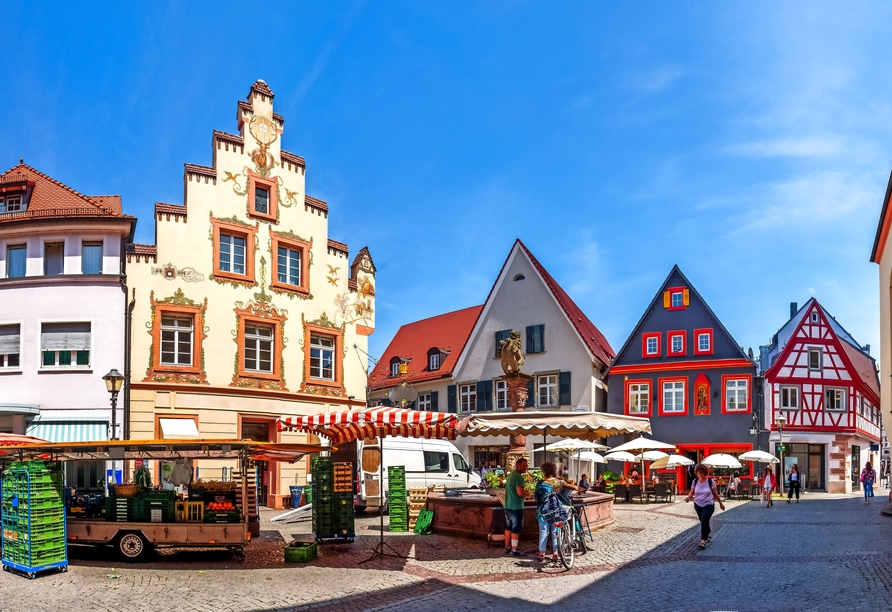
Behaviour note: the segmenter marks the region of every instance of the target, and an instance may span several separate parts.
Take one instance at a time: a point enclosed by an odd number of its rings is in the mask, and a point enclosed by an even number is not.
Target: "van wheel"
[[[117,539],[115,546],[118,552],[125,561],[134,562],[143,558],[149,549],[150,545],[142,534],[137,532],[130,532],[124,534]]]

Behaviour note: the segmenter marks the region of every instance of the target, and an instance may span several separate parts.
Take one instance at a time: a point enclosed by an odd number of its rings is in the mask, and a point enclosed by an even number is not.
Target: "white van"
[[[365,510],[367,506],[381,506],[381,489],[384,493],[383,505],[387,504],[386,495],[388,488],[388,466],[404,466],[406,471],[406,489],[445,485],[448,489],[479,488],[482,480],[470,467],[458,449],[449,440],[432,440],[389,436],[384,438],[383,459],[384,463],[383,486],[379,481],[381,450],[377,441],[357,441],[357,485],[354,497],[354,509],[360,512]]]

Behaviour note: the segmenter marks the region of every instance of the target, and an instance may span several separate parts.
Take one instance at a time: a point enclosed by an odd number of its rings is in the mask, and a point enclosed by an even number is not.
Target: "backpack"
[[[566,517],[566,512],[563,507],[564,502],[558,493],[552,491],[545,495],[543,500],[540,514],[548,517],[553,520],[564,520]]]

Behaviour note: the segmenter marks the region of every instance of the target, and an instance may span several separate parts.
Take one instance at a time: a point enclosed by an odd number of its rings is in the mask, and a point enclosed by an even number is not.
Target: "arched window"
[[[514,277],[513,281],[518,281],[525,280],[525,276],[522,274],[518,274]]]

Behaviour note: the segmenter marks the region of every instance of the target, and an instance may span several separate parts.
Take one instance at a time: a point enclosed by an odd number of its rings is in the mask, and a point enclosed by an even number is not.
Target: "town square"
[[[892,401],[882,386],[892,375],[892,138],[886,29],[892,10],[883,4],[630,5],[506,3],[109,3],[13,2],[6,8],[7,46],[14,54],[0,155],[0,610],[205,610],[224,611],[347,610],[892,610],[892,467],[888,438]]]

